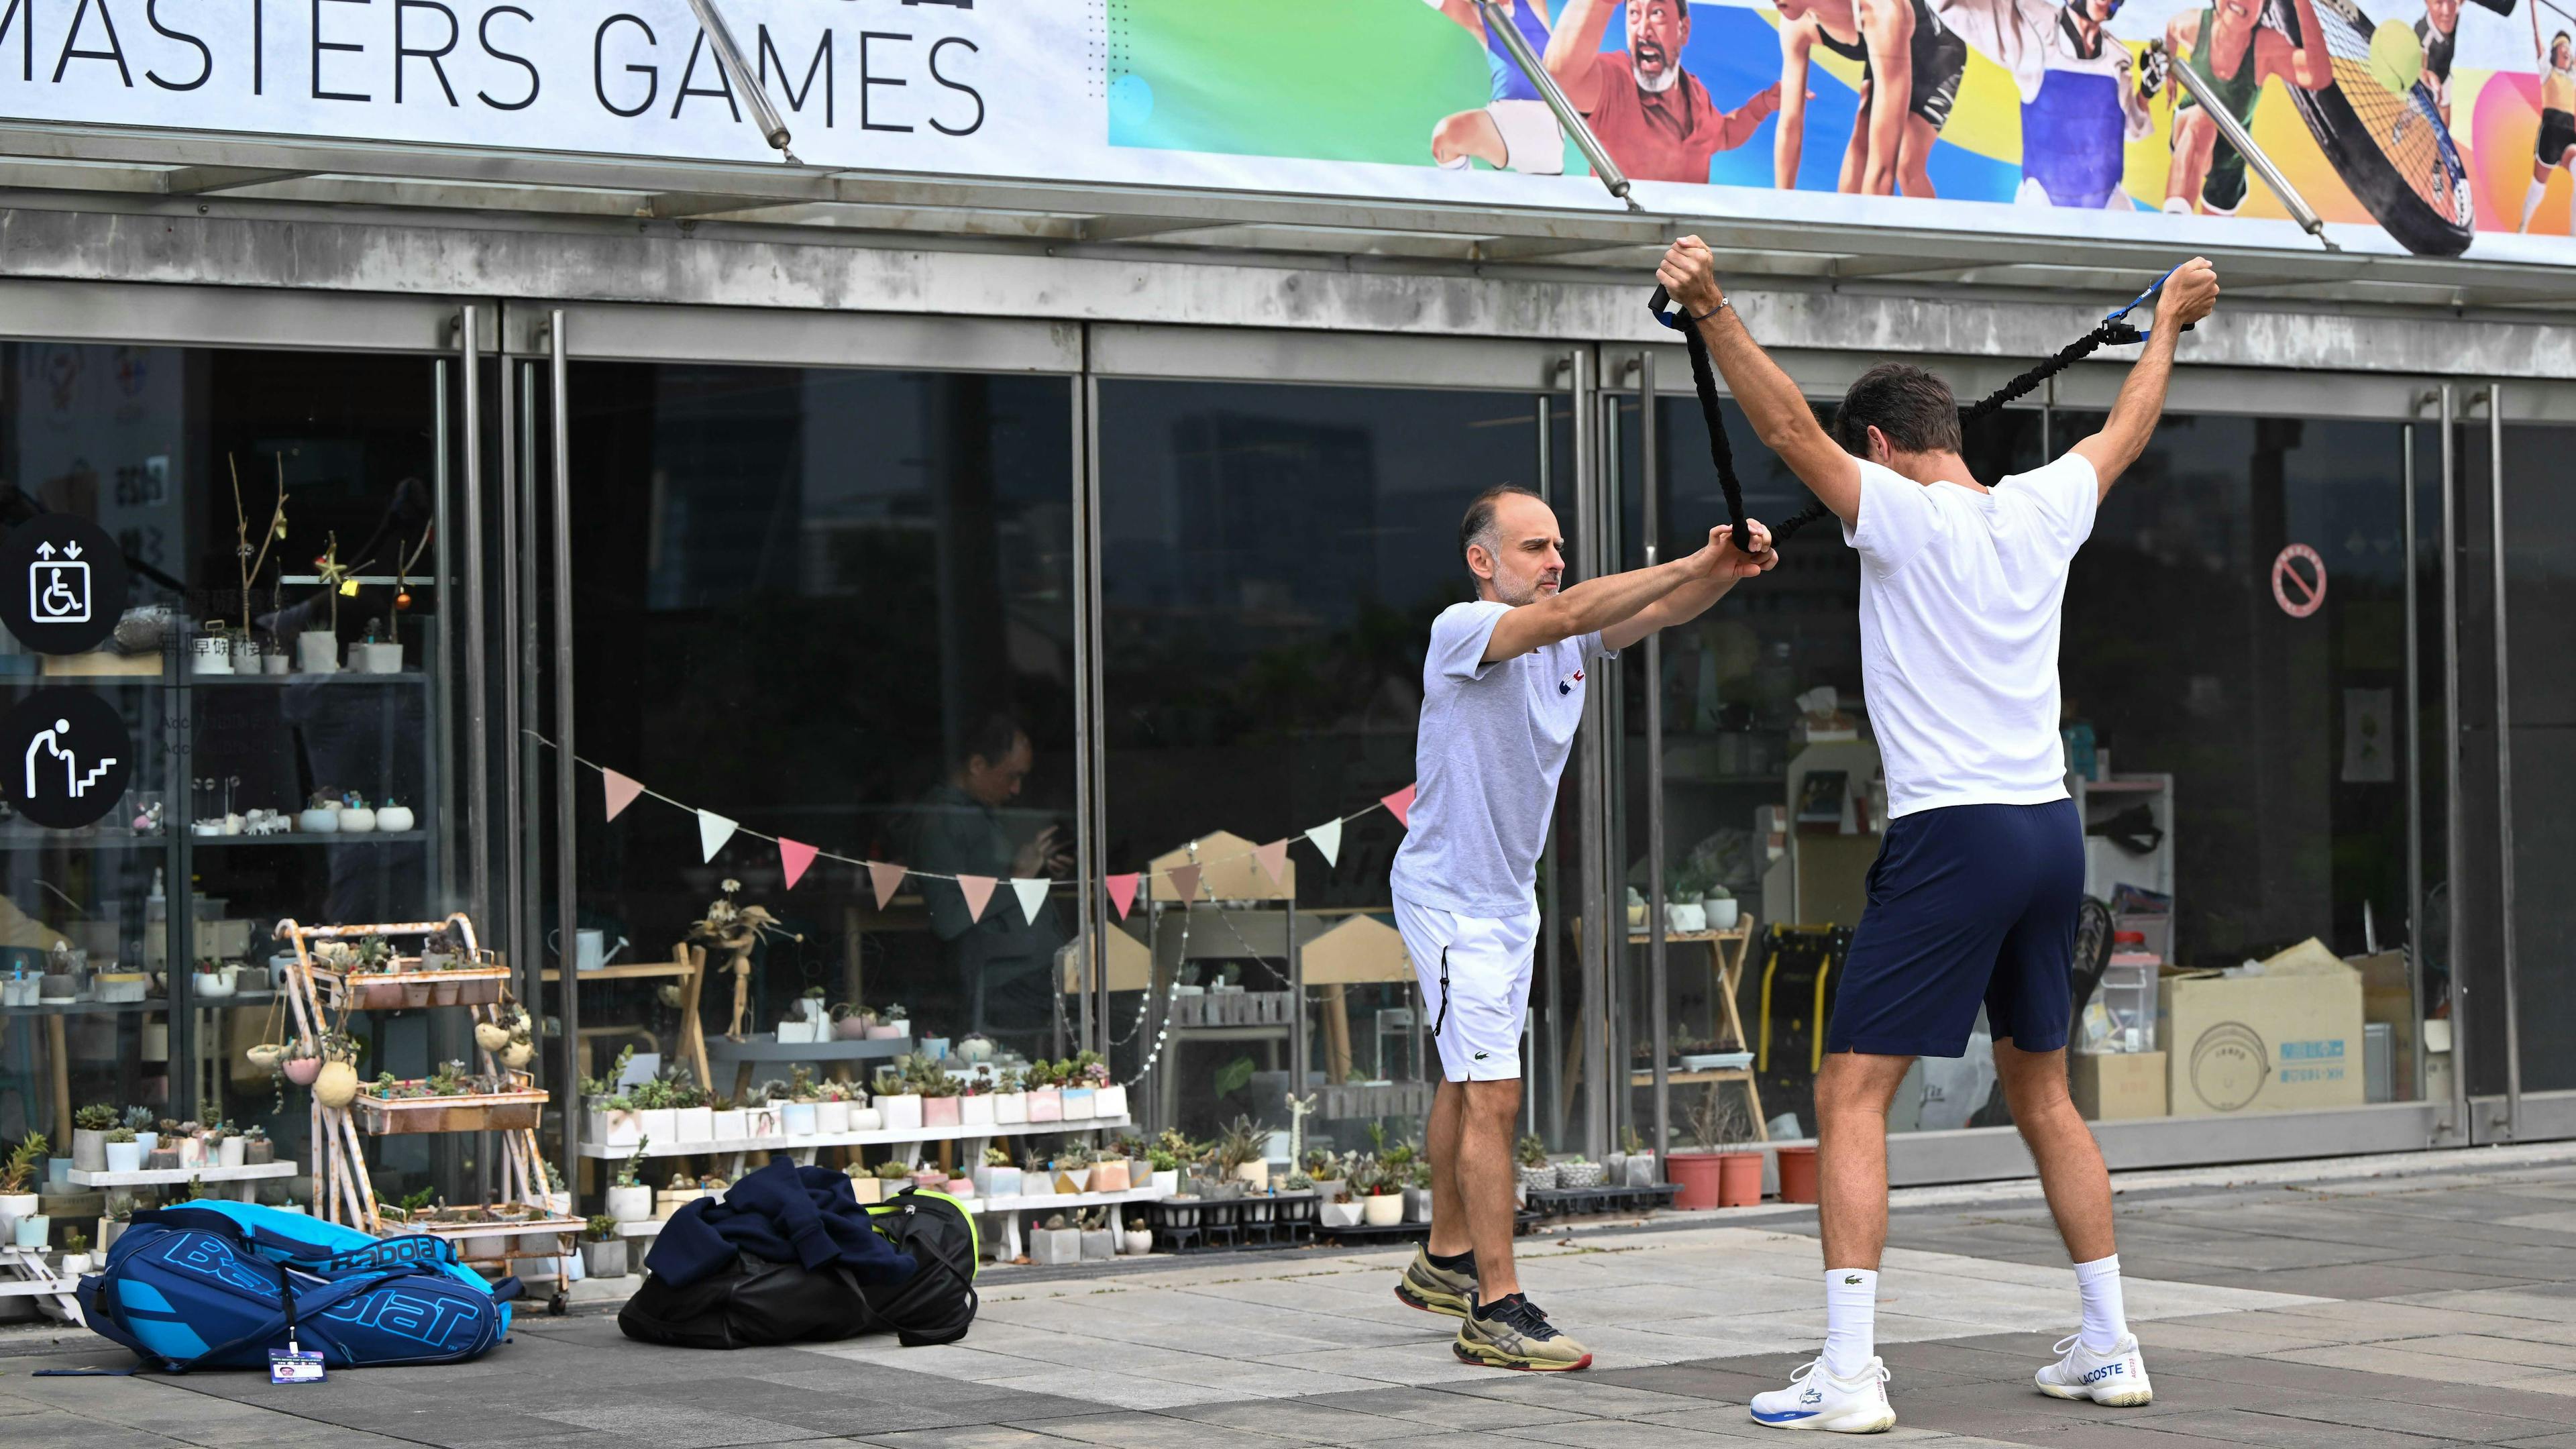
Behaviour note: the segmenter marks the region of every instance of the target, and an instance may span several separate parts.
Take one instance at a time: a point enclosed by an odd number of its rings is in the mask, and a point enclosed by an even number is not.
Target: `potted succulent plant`
[[[980,1163],[973,1169],[973,1180],[979,1192],[987,1198],[1017,1197],[1023,1190],[1022,1170],[1013,1165],[1007,1151],[996,1144],[987,1148]]]
[[[858,1004],[844,1001],[832,1005],[830,1012],[834,1037],[841,1040],[863,1040],[875,1019],[874,1015]]]
[[[64,1249],[59,1268],[61,1275],[68,1278],[76,1278],[90,1271],[92,1261],[89,1252],[89,1236],[78,1228],[68,1228],[64,1234]]]
[[[644,1221],[653,1217],[653,1192],[641,1176],[649,1140],[637,1142],[634,1152],[618,1169],[606,1194],[607,1217],[619,1223]]]
[[[244,1165],[265,1165],[274,1162],[274,1145],[264,1127],[254,1125],[244,1130],[241,1135]]]
[[[107,1133],[119,1125],[119,1116],[111,1106],[102,1103],[83,1106],[74,1115],[72,1163],[76,1169],[93,1172],[107,1170],[105,1147]]]
[[[627,1243],[620,1230],[621,1225],[615,1217],[605,1215],[590,1217],[582,1246],[583,1266],[588,1277],[604,1279],[625,1277],[628,1271]]]
[[[1098,1080],[1094,1075],[1095,1069],[1105,1078],[1105,1068],[1101,1068],[1097,1052],[1085,1051],[1072,1060],[1059,1063],[1063,1121],[1088,1120],[1098,1115],[1096,1104]]]
[[[1098,1192],[1126,1192],[1133,1185],[1129,1173],[1127,1161],[1123,1155],[1112,1153],[1097,1157],[1092,1168],[1090,1191]]]
[[[924,1103],[921,1094],[908,1084],[902,1071],[895,1068],[883,1068],[877,1073],[875,1093],[872,1104],[880,1114],[885,1131],[913,1131],[921,1128],[924,1120]]]
[[[1369,1227],[1392,1227],[1402,1224],[1405,1210],[1401,1176],[1381,1161],[1371,1160],[1363,1172],[1354,1172],[1352,1185],[1361,1193],[1362,1220]]]
[[[104,1148],[106,1170],[112,1173],[122,1173],[139,1171],[146,1153],[144,1147],[136,1139],[136,1133],[132,1128],[120,1125],[107,1132]]]
[[[908,1011],[904,1006],[891,1004],[876,1013],[876,1022],[865,1030],[865,1038],[872,1040],[893,1040],[907,1038],[911,1033]]]
[[[1541,1190],[1553,1190],[1558,1184],[1558,1168],[1549,1161],[1544,1141],[1534,1135],[1522,1137],[1517,1146],[1516,1180],[1523,1193]]]
[[[741,1140],[749,1136],[748,1113],[738,1106],[732,1097],[718,1096],[711,1100],[710,1115],[710,1141],[729,1142]]]
[[[815,1106],[816,1128],[819,1133],[827,1135],[845,1135],[852,1130],[852,1106],[847,1085],[836,1081],[825,1081],[817,1085]]]
[[[708,1096],[692,1079],[684,1075],[669,1082],[673,1135],[668,1141],[694,1143],[714,1141],[713,1112]]]
[[[46,1160],[49,1142],[41,1133],[31,1133],[0,1160],[0,1233],[5,1233],[16,1220],[35,1215],[40,1207],[37,1177]]]
[[[1023,1069],[1006,1067],[994,1073],[992,1095],[992,1118],[995,1125],[1023,1125],[1030,1120],[1026,1073]]]
[[[643,1136],[667,1142],[678,1141],[673,1094],[669,1083],[658,1078],[637,1083],[628,1094],[638,1116],[640,1131]]]
[[[960,1084],[959,1109],[961,1127],[989,1127],[994,1125],[994,1094],[995,1078],[989,1066],[978,1064]]]
[[[1153,1237],[1147,1220],[1141,1216],[1128,1219],[1121,1243],[1121,1250],[1128,1255],[1141,1256],[1149,1254],[1152,1250]]]
[[[1227,1178],[1243,1182],[1251,1190],[1266,1191],[1268,1186],[1268,1163],[1265,1154],[1268,1135],[1247,1115],[1241,1115],[1223,1128],[1214,1148],[1215,1164]]]
[[[1053,1160],[1053,1188],[1059,1194],[1079,1194],[1089,1191],[1095,1152],[1088,1144],[1076,1142],[1059,1149]]]
[[[922,1123],[925,1128],[955,1128],[962,1124],[962,1101],[959,1082],[932,1057],[916,1056],[910,1059],[912,1088],[922,1097]]]
[[[1066,1120],[1059,1064],[1038,1059],[1027,1070],[1027,1119],[1028,1123],[1060,1122]]]

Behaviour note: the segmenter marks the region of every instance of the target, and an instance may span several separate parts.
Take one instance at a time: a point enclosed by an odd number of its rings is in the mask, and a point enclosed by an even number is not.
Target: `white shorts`
[[[1485,108],[1504,144],[1507,168],[1524,174],[1555,175],[1563,174],[1565,138],[1552,111],[1543,100],[1498,100]]]
[[[1517,1080],[1522,1074],[1520,1046],[1524,1029],[1541,915],[1534,904],[1523,917],[1507,920],[1466,916],[1416,904],[1397,894],[1392,905],[1407,954],[1414,967],[1446,1079],[1453,1081]]]

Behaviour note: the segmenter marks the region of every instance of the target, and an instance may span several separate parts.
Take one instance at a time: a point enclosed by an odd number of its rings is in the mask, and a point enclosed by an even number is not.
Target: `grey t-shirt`
[[[1582,713],[1588,661],[1610,655],[1597,632],[1557,642],[1511,659],[1486,662],[1483,657],[1493,629],[1510,607],[1490,600],[1449,606],[1434,622],[1423,674],[1424,695],[1417,740],[1417,790],[1406,837],[1392,865],[1392,889],[1414,903],[1480,918],[1517,919],[1534,907],[1535,865],[1545,845],[1558,787]]]

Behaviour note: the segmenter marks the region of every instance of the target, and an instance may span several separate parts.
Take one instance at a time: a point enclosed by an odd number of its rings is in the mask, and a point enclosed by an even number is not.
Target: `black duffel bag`
[[[845,1267],[810,1271],[799,1264],[739,1253],[728,1268],[677,1288],[661,1275],[650,1275],[620,1311],[619,1325],[628,1338],[669,1346],[726,1349],[838,1340],[889,1331],[906,1347],[952,1343],[966,1336],[979,1305],[974,1285],[979,1250],[972,1216],[953,1197],[932,1191],[908,1190],[868,1209],[876,1231],[918,1264],[918,1270],[902,1283],[863,1287]]]

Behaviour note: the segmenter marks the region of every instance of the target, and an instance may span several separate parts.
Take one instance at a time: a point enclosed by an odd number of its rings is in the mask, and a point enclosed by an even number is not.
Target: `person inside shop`
[[[1031,738],[1008,711],[986,715],[961,738],[947,777],[928,791],[921,802],[913,864],[920,871],[946,876],[975,875],[998,879],[1067,878],[1073,868],[1072,844],[1059,824],[1049,823],[1023,838],[1006,815],[1035,765]],[[925,881],[931,928],[960,996],[969,1030],[1033,1055],[1049,1041],[1057,985],[1051,975],[1056,950],[1067,940],[1052,902],[1029,921],[1006,887],[996,892],[979,919],[971,914],[962,891],[952,881]]]
[[[2120,1407],[2153,1399],[2138,1342],[2125,1325],[2109,1183],[2100,1150],[2069,1094],[2065,1055],[2072,1009],[2070,977],[2085,869],[2083,824],[2065,786],[2057,648],[2068,570],[2110,488],[2143,452],[2160,418],[2181,331],[2211,314],[2219,291],[2214,267],[2195,257],[2163,281],[2149,336],[2102,428],[2050,463],[1987,487],[1963,463],[1959,407],[1946,382],[1912,364],[1881,363],[1852,383],[1827,433],[1796,383],[1763,352],[1725,296],[1710,248],[1689,236],[1670,248],[1656,276],[1703,336],[1715,367],[1761,437],[1837,517],[1861,564],[1860,627],[1864,689],[1884,760],[1890,819],[1839,983],[1816,1082],[1827,1335],[1823,1353],[1779,1389],[1751,1397],[1753,1419],[1775,1427],[1854,1433],[1881,1432],[1896,1423],[1872,1340],[1888,1208],[1885,1134],[1889,1109],[1915,1058],[1962,1058],[1982,1008],[1991,1025],[1994,1064],[2075,1269],[2082,1324],[2034,1378],[2041,1394]]]

